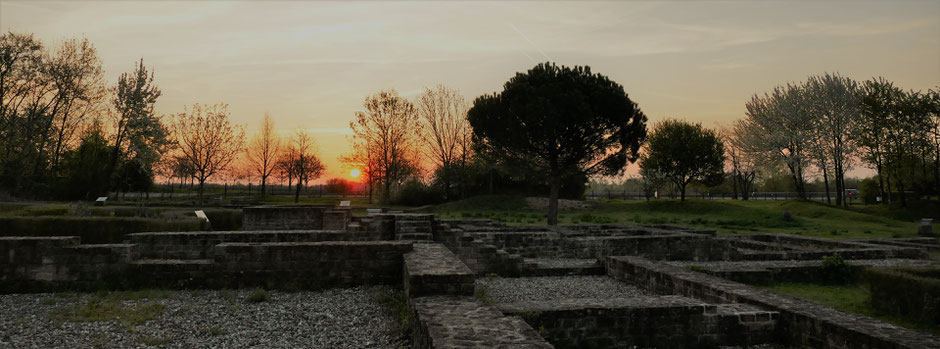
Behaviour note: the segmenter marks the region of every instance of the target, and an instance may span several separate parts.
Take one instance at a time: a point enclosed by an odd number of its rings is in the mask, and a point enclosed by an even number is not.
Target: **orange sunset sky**
[[[502,2],[343,2],[297,1],[279,2],[222,1],[66,2],[1,0],[0,7],[1,30],[32,33],[49,46],[68,38],[85,36],[96,46],[110,85],[123,72],[131,72],[140,57],[155,73],[155,83],[164,91],[156,106],[157,114],[174,114],[195,103],[228,103],[233,121],[246,126],[250,137],[267,111],[275,118],[277,128],[284,136],[301,127],[315,136],[330,176],[349,177],[336,157],[348,151],[349,124],[366,95],[392,87],[409,99],[428,86],[444,84],[460,90],[469,101],[481,94],[496,92],[508,78],[546,60],[565,65],[587,65],[619,82],[653,122],[668,117],[699,121],[708,126],[727,124],[745,115],[744,102],[753,94],[769,90],[778,84],[805,79],[809,75],[836,71],[860,81],[880,75],[906,89],[925,90],[940,85],[940,1],[832,2]]]

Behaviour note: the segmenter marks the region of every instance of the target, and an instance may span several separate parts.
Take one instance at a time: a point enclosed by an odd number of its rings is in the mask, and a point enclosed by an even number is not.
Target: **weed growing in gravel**
[[[375,294],[375,300],[390,313],[397,318],[399,334],[403,337],[409,336],[411,332],[414,319],[408,306],[408,298],[404,291],[389,290],[383,289]]]
[[[203,329],[202,332],[211,336],[220,336],[225,334],[224,330],[219,326],[211,326],[213,327],[208,327]]]
[[[100,333],[91,341],[91,345],[96,348],[104,348],[109,347],[110,339],[106,333]]]
[[[246,300],[251,303],[258,303],[270,301],[271,297],[269,293],[265,290],[260,288],[255,288],[251,293]]]
[[[144,300],[163,299],[167,299],[171,297],[171,293],[166,290],[144,289],[145,290],[119,291],[107,293],[102,297],[111,300],[120,301],[133,300]]]
[[[489,290],[489,285],[485,284],[477,285],[474,293],[474,297],[485,304],[489,304],[493,303],[493,301],[488,294]]]
[[[84,322],[117,321],[126,328],[131,329],[135,326],[160,316],[164,313],[165,308],[163,304],[155,303],[145,303],[137,302],[132,305],[128,305],[113,299],[102,298],[96,296],[84,304],[79,304],[53,309],[49,314],[49,318],[54,321],[61,322],[67,321],[72,322]]]
[[[146,345],[151,346],[159,346],[164,345],[170,342],[170,338],[165,338],[154,336],[145,336],[141,338],[141,342]]]
[[[219,292],[219,296],[224,300],[230,303],[232,303],[233,302],[235,298],[231,291],[227,290],[228,289],[224,289]]]

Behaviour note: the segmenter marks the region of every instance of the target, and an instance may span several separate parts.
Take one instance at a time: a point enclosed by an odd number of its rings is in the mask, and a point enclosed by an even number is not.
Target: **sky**
[[[492,2],[478,1],[462,2],[188,1],[69,1],[65,2],[0,0],[0,29],[33,34],[52,47],[69,38],[86,37],[96,46],[108,81],[113,86],[122,72],[131,72],[140,58],[155,72],[155,83],[164,91],[155,108],[158,114],[173,115],[194,104],[228,103],[232,121],[246,127],[250,137],[266,112],[271,114],[280,133],[287,136],[298,129],[308,130],[317,141],[329,177],[349,175],[336,158],[349,150],[350,124],[366,97],[383,89],[394,89],[411,99],[425,88],[443,84],[460,90],[469,102],[481,94],[497,92],[509,78],[547,60],[567,66],[586,65],[620,83],[653,123],[666,118],[680,118],[708,126],[727,125],[745,115],[745,103],[753,94],[771,90],[776,85],[831,71],[859,80],[883,76],[904,89],[923,90],[940,86],[940,1],[849,2],[845,1],[675,2]]]

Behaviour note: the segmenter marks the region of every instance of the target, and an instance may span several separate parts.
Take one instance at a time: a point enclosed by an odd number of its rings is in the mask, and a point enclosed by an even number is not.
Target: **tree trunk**
[[[678,186],[680,191],[680,202],[684,202],[685,198],[686,190],[686,183],[683,183]]]
[[[738,197],[738,186],[739,176],[738,171],[734,170],[736,171],[732,171],[732,176],[731,174],[732,179],[733,193],[732,199],[737,201]]]
[[[560,190],[561,180],[561,176],[556,171],[552,171],[550,175],[550,183],[549,204],[548,221],[548,225],[554,226],[558,224],[558,199]]]
[[[841,161],[836,160],[834,163],[834,173],[836,184],[836,206],[842,206],[844,201],[844,195],[845,191],[844,184],[842,181],[842,168]]]
[[[205,179],[199,179],[198,194],[198,206],[201,207],[204,203],[203,199],[204,191],[204,187]]]
[[[824,165],[823,169],[825,188],[827,204],[831,205],[832,204],[830,194],[830,189],[828,177],[828,172]]]
[[[294,203],[298,203],[299,201],[299,197],[302,186],[302,182],[299,178],[296,185]]]
[[[266,193],[266,180],[267,176],[262,176],[261,179],[261,186],[260,195],[262,198],[265,197]]]

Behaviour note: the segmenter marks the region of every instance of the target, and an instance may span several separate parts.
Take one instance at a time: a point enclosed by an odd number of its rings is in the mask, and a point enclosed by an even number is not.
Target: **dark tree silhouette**
[[[640,146],[646,137],[646,117],[635,103],[629,99],[622,86],[599,74],[593,74],[588,66],[571,68],[544,62],[525,73],[519,73],[505,84],[502,92],[477,98],[468,113],[468,118],[476,137],[487,147],[502,155],[522,160],[531,168],[546,172],[550,188],[548,224],[557,225],[559,189],[563,178],[573,174],[599,174],[612,175],[622,172],[627,162],[636,160]]]
[[[686,186],[693,181],[700,181],[710,185],[719,185],[722,178],[725,158],[723,144],[715,132],[705,128],[699,124],[676,120],[665,120],[655,126],[649,137],[648,147],[640,163],[643,172],[654,172],[662,174],[664,178],[672,182],[681,193],[681,202],[685,200]]]

